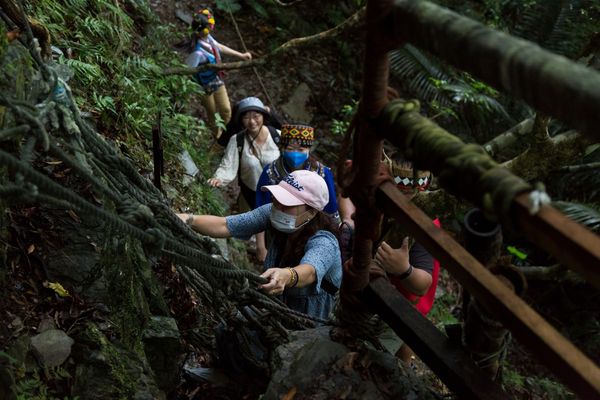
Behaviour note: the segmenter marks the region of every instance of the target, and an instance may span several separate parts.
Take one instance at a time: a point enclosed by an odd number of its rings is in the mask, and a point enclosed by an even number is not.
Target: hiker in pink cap
[[[300,170],[290,173],[276,185],[261,186],[261,190],[271,192],[273,199],[273,203],[266,204],[246,213],[223,217],[203,215],[178,214],[178,216],[197,232],[213,237],[233,237],[246,240],[256,233],[271,230],[271,238],[262,276],[269,281],[258,288],[269,294],[281,296],[281,300],[293,309],[321,319],[328,319],[335,303],[335,295],[341,283],[342,271],[340,250],[337,236],[337,225],[333,219],[323,211],[329,200],[329,191],[325,180],[317,173],[307,170]]]

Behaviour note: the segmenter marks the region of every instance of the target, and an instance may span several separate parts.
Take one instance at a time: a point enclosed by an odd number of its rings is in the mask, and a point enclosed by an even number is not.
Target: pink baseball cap
[[[270,192],[278,202],[285,206],[295,206],[305,204],[317,210],[322,211],[329,201],[329,191],[325,181],[320,175],[315,172],[307,170],[298,170],[289,174],[277,185],[262,186],[261,190]]]

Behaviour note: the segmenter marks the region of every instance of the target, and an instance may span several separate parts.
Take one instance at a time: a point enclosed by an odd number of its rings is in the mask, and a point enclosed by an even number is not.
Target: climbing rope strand
[[[252,69],[258,81],[267,100],[270,108],[275,112],[276,112],[275,104],[269,94],[255,66],[252,66]],[[234,16],[232,12],[228,8],[228,13],[231,19],[238,36],[242,44],[242,46],[245,52],[249,52]]]
[[[183,254],[185,262],[195,266],[199,265],[212,271],[221,277],[228,277],[239,278],[239,273],[231,265],[204,254],[199,251],[185,247],[175,241],[166,239],[163,234],[162,239],[159,232],[151,230],[143,230],[100,208],[96,207],[71,191],[63,187],[6,152],[0,150],[0,161],[14,171],[21,173],[32,181],[41,190],[69,203],[73,208],[86,213],[89,217],[102,222],[149,245],[160,245]],[[252,275],[248,270],[243,272]]]
[[[0,141],[2,141],[12,139],[17,136],[21,136],[30,131],[31,129],[30,125],[25,124],[21,125],[20,125],[0,131]]]
[[[218,247],[214,241],[196,234],[174,214],[164,195],[139,173],[131,161],[120,155],[115,147],[95,131],[82,116],[68,84],[59,77],[55,69],[45,64],[34,44],[30,28],[27,24],[27,44],[31,56],[42,72],[41,101],[35,105],[0,93],[0,105],[5,106],[19,125],[0,131],[0,140],[14,140],[23,137],[27,138],[18,149],[20,159],[5,150],[0,150],[0,163],[14,174],[15,183],[5,182],[0,186],[0,195],[10,201],[17,199],[27,203],[38,202],[76,211],[87,219],[100,222],[106,227],[140,242],[148,254],[161,255],[173,262],[180,276],[198,296],[212,305],[216,318],[223,320],[223,316],[244,305],[259,307],[269,316],[262,319],[261,323],[269,326],[266,333],[274,343],[278,336],[287,337],[286,328],[302,329],[314,325],[314,321],[326,324],[324,320],[312,318],[292,310],[275,298],[266,295],[257,289],[257,284],[264,283],[265,279],[250,271],[241,269],[221,259],[213,257],[200,249],[218,252]],[[38,155],[36,150],[61,161],[80,178],[90,183],[93,190],[105,200],[102,206],[97,206],[38,170],[31,164]],[[255,68],[254,70],[268,99],[272,102]]]

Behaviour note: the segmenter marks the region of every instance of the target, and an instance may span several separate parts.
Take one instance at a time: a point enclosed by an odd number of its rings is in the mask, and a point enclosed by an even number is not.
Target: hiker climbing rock
[[[237,103],[234,120],[242,126],[243,130],[233,135],[229,140],[224,155],[216,172],[208,181],[211,186],[218,187],[227,185],[234,180],[237,175],[240,188],[240,210],[247,211],[255,208],[256,192],[258,180],[265,166],[275,160],[281,155],[278,146],[280,133],[275,128],[264,124],[268,111],[260,99],[253,97],[248,97]]]
[[[384,216],[381,238],[377,246],[374,246],[374,262],[386,272],[391,282],[423,315],[427,315],[433,304],[439,273],[440,265],[421,244],[415,242],[409,237],[401,225]],[[398,152],[389,157],[384,152],[384,161],[398,189],[410,199],[430,186],[432,177],[430,171],[414,171],[411,162],[406,160]],[[339,201],[342,221],[340,244],[344,260],[351,255],[352,237],[354,226],[352,215],[355,211],[355,207],[349,198],[340,197]],[[408,361],[413,353],[390,328],[388,326],[379,338],[384,346],[391,352],[404,361]],[[434,225],[439,226],[439,219],[434,219]],[[352,161],[348,161],[346,167],[350,166]]]
[[[252,55],[248,52],[242,53],[216,41],[210,33],[215,28],[215,19],[210,9],[202,9],[194,15],[192,23],[193,32],[192,45],[193,50],[186,60],[188,66],[194,68],[204,64],[217,64],[221,62],[221,53],[237,57],[242,60],[252,60]],[[223,78],[223,72],[209,69],[195,74],[192,78],[203,87],[205,94],[200,100],[207,113],[209,126],[212,130],[216,139],[220,136],[221,130],[216,124],[215,113],[219,113],[225,124],[229,122],[231,115],[231,108],[227,91]]]
[[[323,211],[335,220],[339,220],[334,179],[331,170],[320,162],[310,159],[310,151],[314,141],[314,128],[306,125],[298,124],[283,124],[281,131],[280,148],[282,156],[265,167],[258,181],[258,187],[277,184],[292,171],[301,170],[307,170],[314,171],[325,180],[328,190],[329,200]],[[267,247],[264,233],[257,234],[257,256],[260,262],[265,259]],[[256,208],[271,202],[272,198],[270,192],[264,192],[256,190]]]
[[[297,170],[286,176],[276,185],[263,186],[261,190],[272,194],[274,201],[246,213],[223,217],[208,215],[177,214],[178,216],[199,233],[214,237],[233,237],[247,239],[259,232],[270,230],[272,239],[264,266],[265,270],[261,276],[269,280],[258,287],[266,293],[278,296],[291,308],[317,318],[327,319],[334,306],[335,295],[341,283],[341,259],[338,241],[336,237],[337,225],[323,210],[329,201],[329,191],[325,180],[316,172],[304,170]]]

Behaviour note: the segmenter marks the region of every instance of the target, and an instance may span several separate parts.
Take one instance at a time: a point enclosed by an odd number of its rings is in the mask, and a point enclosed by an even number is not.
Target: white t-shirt
[[[250,137],[244,133],[238,133],[245,135],[241,158],[238,156],[237,139],[237,134],[231,137],[227,146],[223,157],[217,170],[213,176],[221,181],[225,186],[235,179],[239,169],[241,182],[251,189],[255,191],[260,176],[265,166],[280,157],[280,153],[279,148],[272,138],[269,132],[266,142],[259,146],[254,142],[250,144]],[[263,128],[267,129],[265,125]]]

